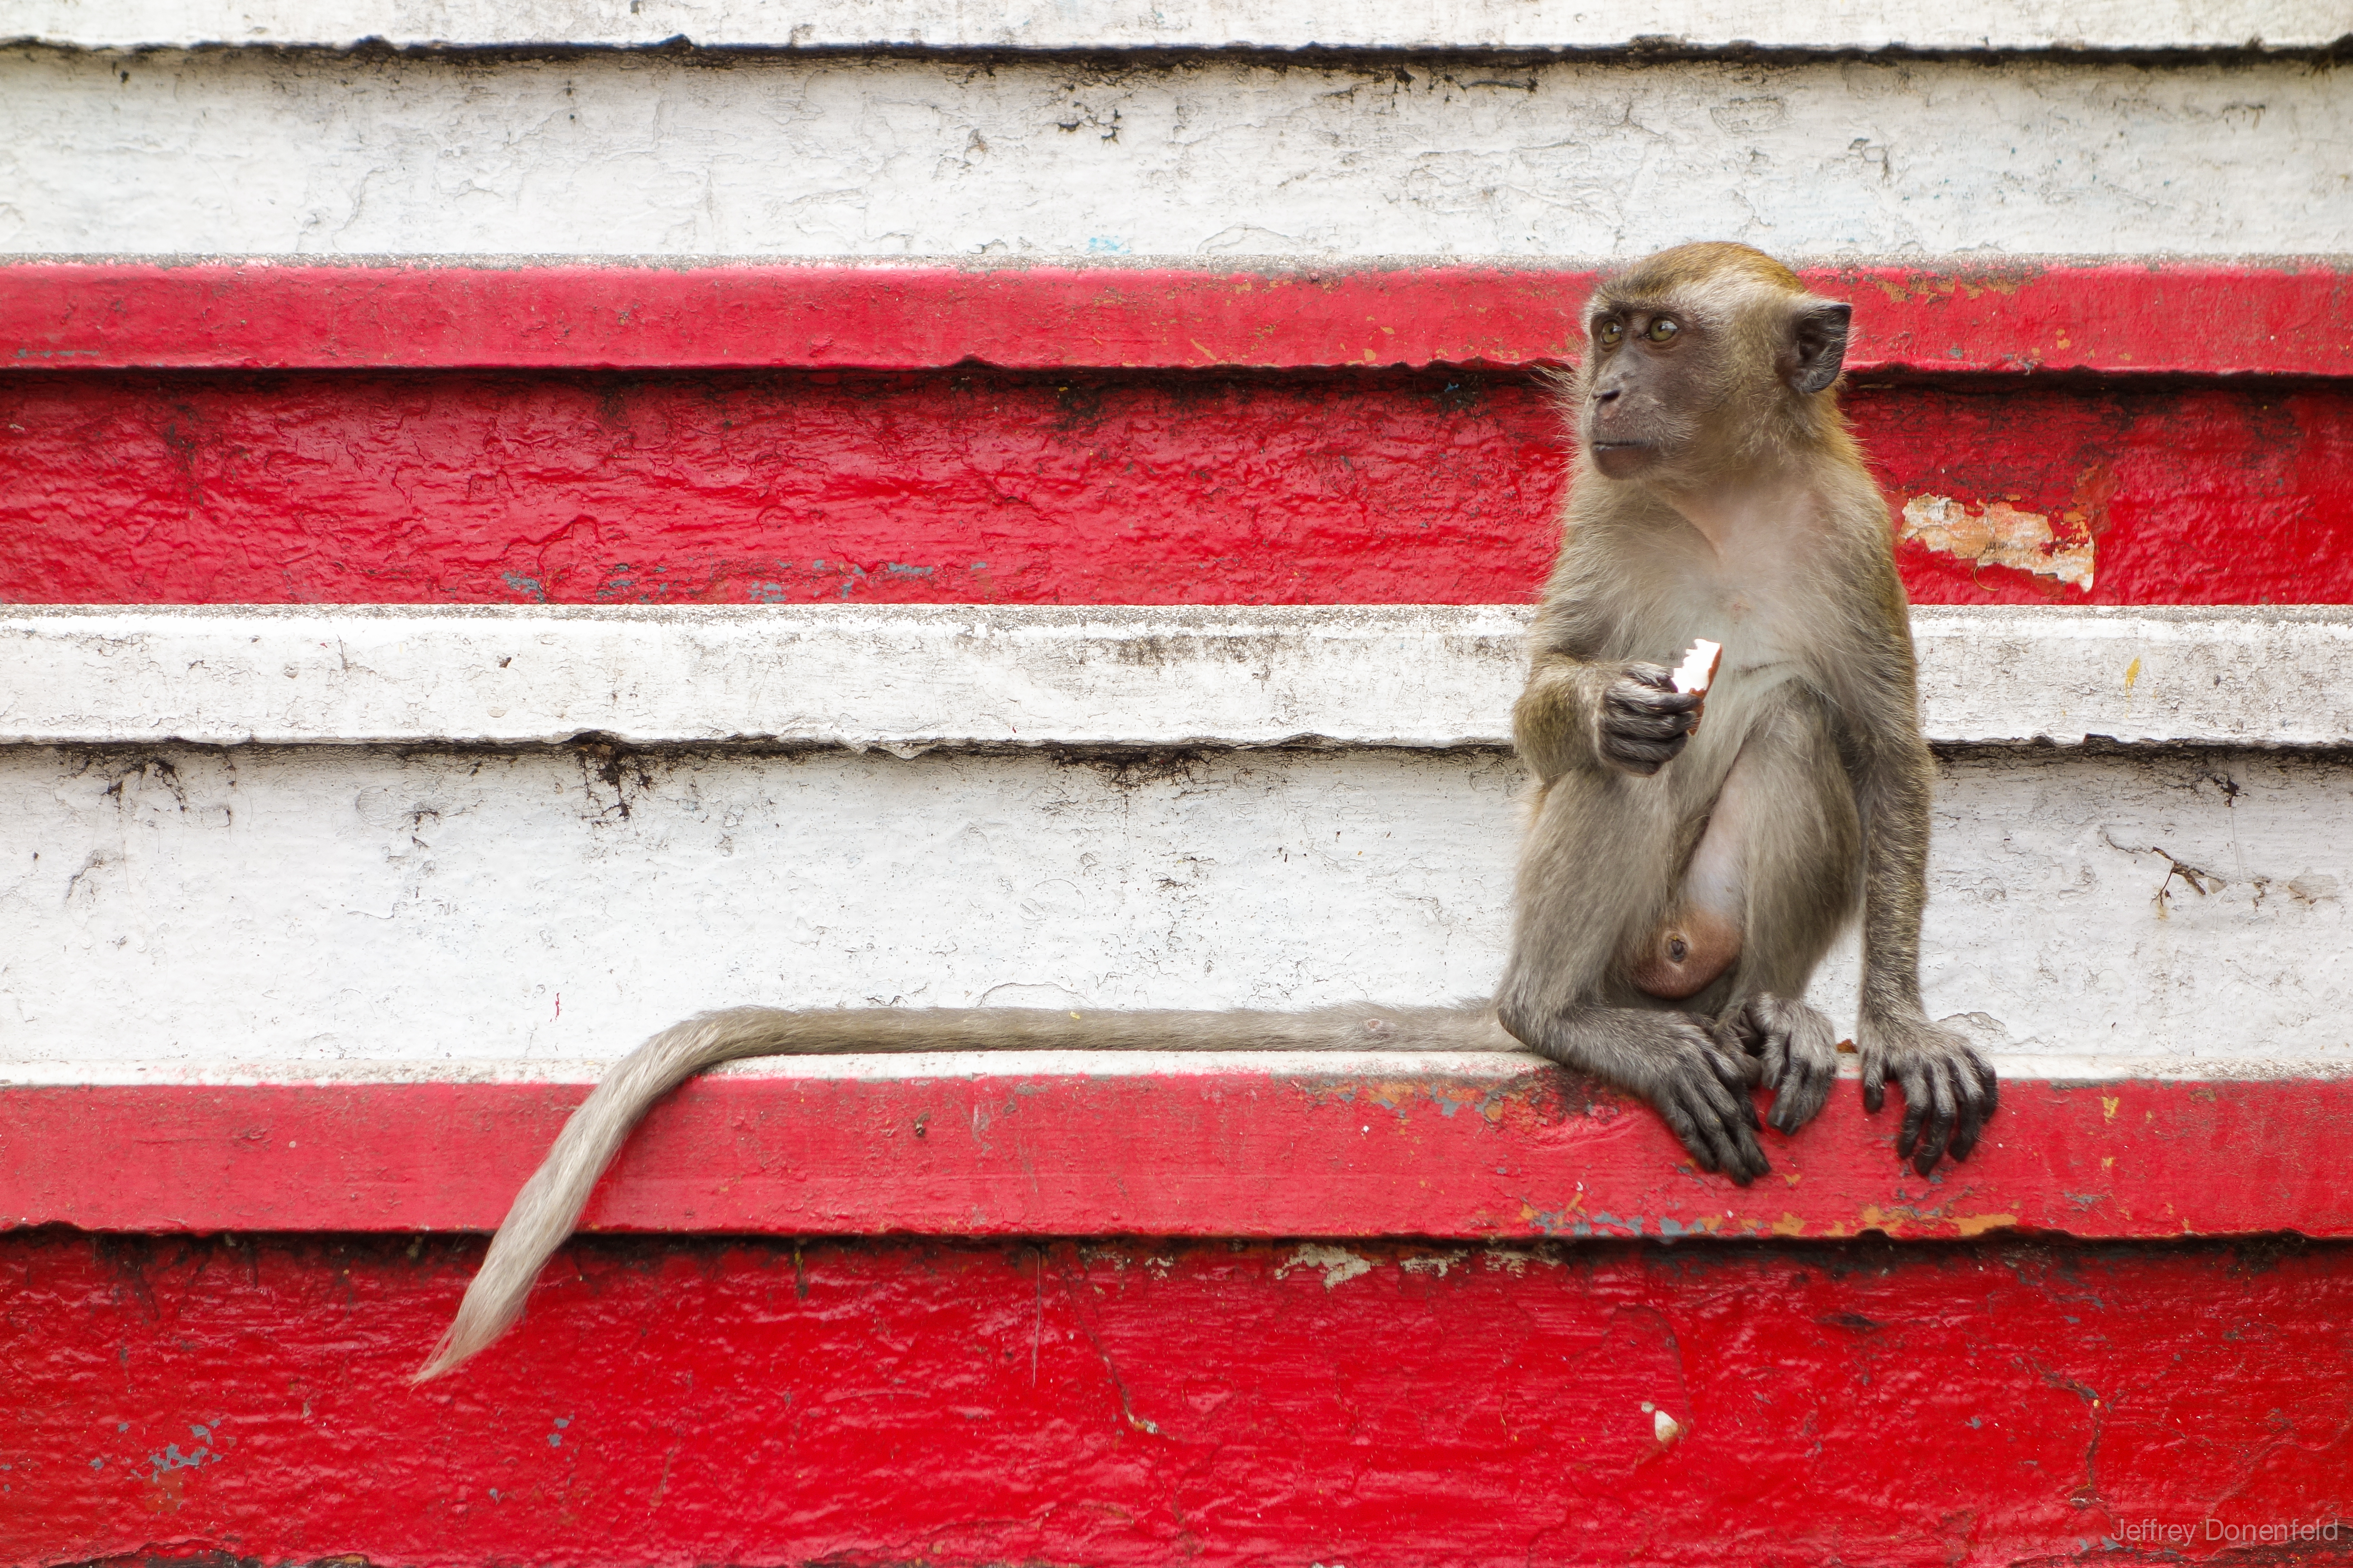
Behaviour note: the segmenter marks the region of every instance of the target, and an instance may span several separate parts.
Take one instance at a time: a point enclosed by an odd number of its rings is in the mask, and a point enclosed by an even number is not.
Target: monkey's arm
[[[1514,742],[1523,759],[1546,783],[1568,772],[1607,763],[1641,776],[1652,774],[1681,752],[1693,727],[1702,694],[1674,690],[1672,672],[1660,664],[1588,661],[1561,651],[1536,654],[1527,683],[1514,709]]]
[[[1995,1071],[1960,1035],[1928,1020],[1921,999],[1918,976],[1919,942],[1924,905],[1933,761],[1915,724],[1887,725],[1867,748],[1858,771],[1858,803],[1864,834],[1863,977],[1857,1030],[1866,1110],[1875,1113],[1883,1108],[1885,1080],[1894,1079],[1906,1105],[1898,1137],[1898,1152],[1925,1177],[1946,1152],[1957,1162],[1967,1158],[1999,1103]]]

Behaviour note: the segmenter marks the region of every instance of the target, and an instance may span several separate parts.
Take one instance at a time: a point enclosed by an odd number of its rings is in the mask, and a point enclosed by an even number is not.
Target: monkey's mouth
[[[1658,447],[1648,442],[1594,440],[1589,447],[1596,465],[1606,478],[1621,479],[1632,477],[1649,466],[1658,455]]]

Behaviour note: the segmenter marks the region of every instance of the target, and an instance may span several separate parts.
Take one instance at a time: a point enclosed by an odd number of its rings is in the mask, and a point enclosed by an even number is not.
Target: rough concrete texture
[[[1274,752],[1085,764],[1034,756],[407,752],[372,749],[0,751],[0,1078],[20,1082],[287,1077],[383,1072],[585,1077],[656,1026],[710,1005],[1305,1005],[1359,997],[1429,1001],[1485,992],[1501,968],[1520,774],[1499,752]],[[1928,1002],[2001,1052],[2073,1056],[2098,1069],[2327,1070],[2353,1061],[2340,821],[2353,764],[2242,752],[2134,756],[1975,754],[1947,764],[1938,791],[1926,973]],[[1815,995],[1843,1025],[1855,978],[1851,955],[1827,964]]]
[[[638,745],[754,741],[913,749],[939,745],[1264,745],[1311,738],[1376,746],[1508,745],[1510,710],[1525,673],[1523,606],[839,606],[731,607],[65,607],[0,612],[0,744],[434,742],[528,744],[596,734]],[[2237,608],[1918,606],[1914,620],[1927,732],[1941,743],[2084,741],[2318,747],[2353,744],[2353,695],[2335,675],[2353,647],[2353,609],[2331,606]]]
[[[2338,79],[2299,60],[2181,66],[1982,61],[1618,64],[1300,66],[1209,60],[1166,66],[607,55],[561,60],[306,58],[237,52],[109,56],[23,47],[0,61],[0,251],[143,253],[842,255],[1627,256],[1697,237],[1739,238],[1790,254],[2260,252],[2353,250],[2353,153]]]
[[[1973,0],[1932,8],[1882,0],[1803,8],[1768,0],[1365,0],[1340,8],[1287,0],[1104,0],[1083,5],[1066,0],[922,0],[882,7],[862,0],[347,0],[330,5],[311,0],[15,0],[5,21],[6,35],[83,47],[182,47],[214,44],[346,46],[375,38],[406,47],[534,44],[652,45],[681,37],[708,47],[836,47],[874,44],[996,48],[1302,47],[1595,48],[1641,40],[1705,47],[1747,42],[1769,47],[2150,49],[2261,45],[2290,48],[2328,44],[2348,29],[2342,8],[2311,0],[2240,0],[2219,5],[2190,0]]]

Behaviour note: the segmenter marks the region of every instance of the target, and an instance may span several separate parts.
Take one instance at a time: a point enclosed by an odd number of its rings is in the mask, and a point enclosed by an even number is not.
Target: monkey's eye
[[[1619,344],[1624,336],[1624,328],[1621,322],[1612,319],[1598,322],[1594,329],[1594,336],[1599,344],[1605,348],[1613,348]]]
[[[1653,320],[1644,335],[1653,342],[1664,342],[1675,337],[1680,330],[1678,323],[1669,317],[1660,317]]]

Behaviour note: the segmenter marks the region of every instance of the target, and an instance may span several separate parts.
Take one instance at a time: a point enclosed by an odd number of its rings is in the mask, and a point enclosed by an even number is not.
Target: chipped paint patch
[[[1440,1253],[1414,1256],[1400,1259],[1399,1268],[1405,1272],[1418,1274],[1426,1273],[1443,1279],[1453,1266],[1469,1257],[1468,1248],[1458,1248]]]
[[[1334,1289],[1340,1283],[1369,1273],[1374,1266],[1371,1260],[1345,1248],[1323,1244],[1308,1244],[1301,1247],[1273,1270],[1277,1278],[1282,1278],[1294,1268],[1304,1268],[1322,1270],[1325,1289]]]
[[[2088,592],[2094,584],[2094,542],[2088,519],[2076,511],[2063,513],[2055,529],[2048,515],[2021,510],[2002,500],[1990,501],[1976,512],[1949,496],[1918,495],[1905,502],[1900,537],[1981,566],[2000,566],[2055,579],[2064,584]]]
[[[2001,1213],[1967,1216],[1957,1216],[1952,1222],[1958,1235],[1965,1238],[1976,1237],[1995,1230],[2013,1228],[2019,1225],[2018,1215],[2009,1213]]]

